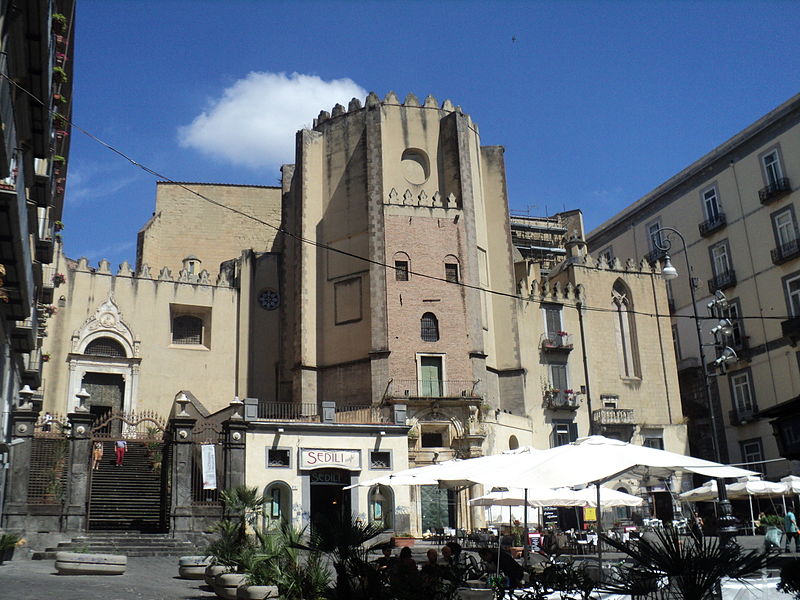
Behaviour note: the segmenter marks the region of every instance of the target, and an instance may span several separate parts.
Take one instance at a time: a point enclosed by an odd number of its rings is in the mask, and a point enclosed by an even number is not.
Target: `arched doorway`
[[[286,483],[282,481],[276,481],[271,483],[266,487],[264,495],[264,527],[269,528],[278,526],[284,523],[289,523],[291,519],[292,492],[290,486]]]
[[[310,515],[312,526],[321,520],[326,520],[330,521],[342,519],[349,519],[351,515],[351,491],[342,489],[351,484],[351,474],[348,470],[333,468],[324,468],[310,471]]]

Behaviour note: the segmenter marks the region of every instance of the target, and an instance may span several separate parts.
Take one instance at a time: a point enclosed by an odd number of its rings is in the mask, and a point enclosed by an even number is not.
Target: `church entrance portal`
[[[123,409],[123,403],[125,382],[122,375],[107,373],[87,372],[84,376],[82,385],[90,395],[87,404],[91,414],[95,416],[95,424],[112,413],[121,413]],[[121,421],[115,420],[108,422],[108,429],[102,432],[107,435],[116,436],[121,435]]]
[[[351,475],[349,471],[341,469],[318,469],[310,472],[310,504],[312,528],[314,523],[324,520],[331,521],[343,518],[349,519],[351,515],[351,491],[342,489],[351,484]]]

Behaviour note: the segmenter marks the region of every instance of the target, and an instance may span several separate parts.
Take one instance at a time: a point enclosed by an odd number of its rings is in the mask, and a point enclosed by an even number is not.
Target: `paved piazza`
[[[124,575],[112,576],[62,576],[55,573],[54,560],[36,561],[16,558],[0,566],[0,600],[13,599],[53,598],[60,600],[210,600],[217,597],[205,585],[202,580],[186,580],[178,578],[178,557],[129,557],[127,570]]]

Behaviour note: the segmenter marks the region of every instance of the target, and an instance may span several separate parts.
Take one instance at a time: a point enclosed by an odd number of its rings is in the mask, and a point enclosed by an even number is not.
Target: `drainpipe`
[[[586,401],[589,418],[589,434],[594,435],[595,431],[592,412],[588,363],[585,338],[582,306],[582,302],[576,302],[576,308],[578,315],[581,340],[582,359],[584,372]]]

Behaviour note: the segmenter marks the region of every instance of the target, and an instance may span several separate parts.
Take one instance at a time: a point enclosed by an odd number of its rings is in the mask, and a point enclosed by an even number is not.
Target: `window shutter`
[[[575,442],[578,438],[578,428],[577,423],[569,423],[569,434],[570,442]]]

